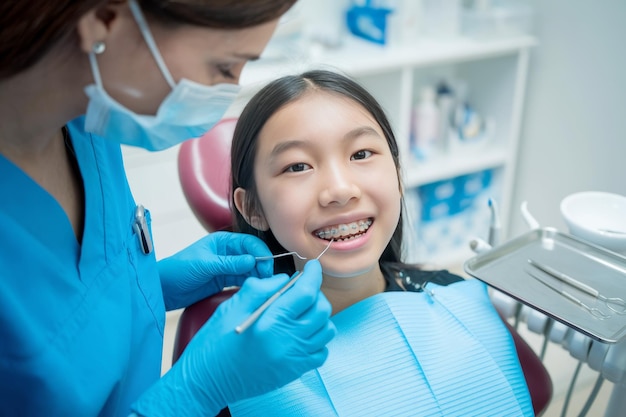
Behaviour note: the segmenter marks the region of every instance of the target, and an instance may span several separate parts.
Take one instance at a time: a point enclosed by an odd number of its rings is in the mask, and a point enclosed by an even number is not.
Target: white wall
[[[531,212],[543,226],[553,226],[565,231],[566,227],[560,216],[559,205],[562,198],[573,192],[588,190],[608,191],[626,195],[626,46],[626,0],[593,1],[589,0],[530,0],[537,13],[535,32],[540,43],[531,56],[525,112],[522,126],[516,183],[510,229],[510,237],[529,231],[518,212],[521,201],[527,200]]]

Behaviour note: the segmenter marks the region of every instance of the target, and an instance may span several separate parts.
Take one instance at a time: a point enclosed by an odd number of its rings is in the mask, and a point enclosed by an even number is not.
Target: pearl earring
[[[92,48],[93,53],[98,55],[103,53],[105,51],[106,47],[105,43],[102,41],[97,41],[93,43]]]

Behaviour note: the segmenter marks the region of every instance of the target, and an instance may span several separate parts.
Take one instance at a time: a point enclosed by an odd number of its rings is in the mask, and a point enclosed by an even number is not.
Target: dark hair
[[[311,92],[321,91],[349,98],[363,107],[377,121],[386,138],[398,173],[399,187],[400,185],[400,168],[398,146],[390,124],[383,110],[376,100],[366,89],[350,78],[334,72],[322,70],[312,70],[299,75],[286,76],[271,82],[254,95],[245,107],[240,116],[235,129],[231,151],[231,207],[233,214],[233,226],[235,231],[256,235],[266,242],[272,253],[280,253],[286,251],[278,242],[270,229],[266,232],[258,230],[249,225],[234,206],[234,190],[240,187],[246,190],[246,194],[244,204],[248,212],[263,213],[258,201],[258,193],[254,177],[254,162],[256,154],[258,135],[269,118],[284,106]],[[399,221],[390,241],[378,262],[401,262],[403,222],[403,215],[401,210]],[[291,258],[284,263],[277,259],[275,268],[277,272],[292,272],[294,267]]]
[[[0,79],[14,75],[30,67],[40,59],[55,45],[63,41],[71,40],[76,34],[75,27],[80,18],[90,10],[105,4],[107,0],[16,0],[2,0],[0,4]],[[137,0],[148,17],[157,19],[164,23],[176,24],[185,23],[221,29],[241,29],[265,23],[280,17],[294,4],[296,0]]]

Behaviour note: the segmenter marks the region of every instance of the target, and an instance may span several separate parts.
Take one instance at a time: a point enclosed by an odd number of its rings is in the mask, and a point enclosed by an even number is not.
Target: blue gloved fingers
[[[264,278],[273,276],[274,270],[274,259],[267,259],[265,260],[256,260],[255,271],[256,272],[254,275],[260,278]]]
[[[291,334],[296,338],[302,340],[301,348],[303,353],[311,355],[323,349],[330,340],[332,340],[336,333],[336,329],[333,322],[329,319],[332,313],[332,307],[323,294],[320,292],[318,299],[307,311],[295,319],[291,318],[287,321],[282,323],[292,327]],[[262,331],[268,326],[277,321],[272,312],[267,312],[267,316],[259,318],[259,324],[258,329]]]
[[[246,237],[240,241],[245,252],[255,257],[265,257],[273,255],[266,244],[260,239],[251,235],[243,235]],[[260,261],[256,261],[255,265],[255,269],[252,275],[262,278],[273,276],[274,270],[274,262],[272,258],[268,260]]]
[[[223,255],[228,255],[249,254],[255,256],[270,256],[272,253],[264,242],[259,238],[252,235],[234,232],[229,232],[222,231],[212,233],[215,242],[219,245],[220,249],[216,253]]]
[[[258,278],[248,278],[242,285],[240,289],[233,297],[238,302],[245,302],[246,308],[250,314],[255,310],[289,281],[290,277],[285,274],[279,274],[272,277],[260,279]]]
[[[273,275],[273,260],[269,260],[257,262],[255,258],[271,256],[272,254],[266,244],[260,239],[254,236],[246,234],[230,232],[213,232],[212,245],[220,262],[214,262],[207,264],[208,268],[207,273],[213,275],[237,275],[242,274],[260,277],[268,277]]]
[[[260,279],[253,277],[248,278],[242,285],[238,292],[219,306],[213,316],[225,316],[224,320],[229,322],[233,332],[235,327],[239,325],[253,314],[255,310],[281,289],[289,281],[290,277],[285,274],[279,274],[269,278]],[[275,322],[276,318],[273,315],[267,327],[271,327]],[[243,335],[237,335],[240,339],[250,332],[246,331]],[[279,320],[286,320],[281,316]]]
[[[158,265],[166,308],[170,310],[185,307],[199,300],[221,291],[224,287],[235,286],[241,286],[245,279],[251,276],[264,277],[272,275],[273,265],[273,260],[263,261],[257,265],[256,256],[267,256],[271,254],[264,242],[253,236],[245,234],[228,232],[213,232],[188,247],[173,255],[160,261]]]
[[[247,254],[241,255],[216,255],[213,259],[207,260],[200,259],[196,261],[198,264],[198,269],[200,273],[209,277],[214,276],[223,276],[227,277],[238,276],[256,276],[255,270],[256,262],[254,256]]]
[[[334,324],[329,320],[332,313],[332,307],[323,294],[320,292],[317,302],[308,310],[297,318],[298,328],[294,333],[309,342],[310,349],[307,353],[312,353],[324,346],[333,338],[336,332]]]
[[[329,352],[327,346],[317,351],[308,354],[309,366],[311,370],[318,368],[324,364],[328,357]]]
[[[317,361],[317,367],[322,365],[328,355],[328,350],[326,346],[335,336],[337,332],[336,328],[332,321],[328,321],[328,325],[320,329],[317,333],[313,334],[310,338],[310,345],[312,348],[307,354]]]
[[[247,375],[248,384],[254,386],[253,380],[272,389],[277,388],[320,366],[325,361],[328,354],[325,345],[334,336],[336,331],[333,323],[329,321],[330,311],[329,304],[320,292],[311,307],[296,319],[286,308],[275,308],[273,303],[251,327],[241,334],[234,334],[232,324],[229,331],[244,350],[237,357],[246,357],[238,361],[252,361],[257,372],[252,375],[251,365],[239,367],[239,372]],[[282,274],[271,278],[260,279],[254,278],[248,279],[237,293],[223,305],[232,302],[227,308],[219,312],[221,319],[229,321],[236,317],[237,325],[258,307],[287,283],[290,277]],[[246,313],[241,315],[242,309]]]
[[[274,303],[275,308],[279,308],[289,312],[289,317],[297,318],[317,302],[322,281],[322,271],[320,262],[314,259],[306,262],[302,274],[292,287],[278,298]]]
[[[321,281],[321,271],[319,265],[306,267],[307,273],[302,276],[306,282],[299,287],[290,289],[277,300],[289,295],[289,299],[308,298],[307,306],[299,307],[292,313],[287,302],[275,309],[273,303],[259,319],[265,324],[257,327],[258,322],[242,334],[238,334],[233,330],[256,309],[288,282],[290,277],[284,274],[268,278],[248,278],[237,293],[222,304],[191,340],[182,355],[162,379],[155,383],[132,407],[139,415],[154,416],[174,416],[183,415],[191,417],[213,415],[229,403],[271,391],[292,381],[309,371],[318,367],[325,361],[328,354],[325,344],[335,333],[334,325],[328,319],[330,312],[327,301],[319,289]]]

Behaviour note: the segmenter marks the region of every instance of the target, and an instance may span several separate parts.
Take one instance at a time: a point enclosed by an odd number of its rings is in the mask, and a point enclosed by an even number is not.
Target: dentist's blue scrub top
[[[130,412],[130,404],[160,376],[161,358],[165,311],[154,253],[144,256],[132,227],[135,205],[125,174],[119,145],[83,131],[84,120],[80,117],[68,126],[84,183],[86,211],[82,246],[78,243],[68,219],[56,200],[7,159],[0,155],[0,415],[33,416],[127,416]]]

